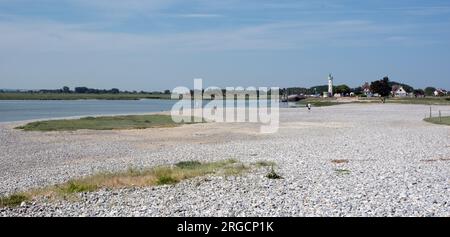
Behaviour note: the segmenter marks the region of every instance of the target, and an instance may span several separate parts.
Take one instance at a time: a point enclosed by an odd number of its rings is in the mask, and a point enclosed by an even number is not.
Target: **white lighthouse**
[[[330,73],[328,77],[328,95],[329,97],[333,97],[333,77]]]

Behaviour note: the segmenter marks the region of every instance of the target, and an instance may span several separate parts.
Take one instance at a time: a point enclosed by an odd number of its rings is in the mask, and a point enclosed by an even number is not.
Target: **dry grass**
[[[334,159],[336,160],[331,160],[332,163],[339,164],[348,163],[349,161],[350,160],[342,159]]]
[[[262,167],[270,167],[275,165],[275,162],[269,161],[259,161],[255,163],[257,166]]]
[[[350,170],[346,169],[335,169],[335,172],[339,175],[348,175],[352,172]]]
[[[9,206],[15,206],[19,205],[23,202],[38,197],[46,197],[52,199],[68,199],[77,198],[72,194],[87,192],[92,192],[102,188],[114,189],[132,187],[143,187],[161,185],[168,185],[175,184],[183,180],[190,179],[196,177],[208,175],[221,175],[228,176],[241,174],[246,171],[250,170],[254,166],[256,167],[267,166],[274,163],[268,162],[246,165],[235,160],[230,159],[222,161],[205,163],[201,163],[197,161],[190,161],[180,162],[172,166],[161,166],[149,169],[140,169],[130,168],[126,171],[113,173],[109,172],[101,173],[78,179],[71,180],[65,183],[28,191],[20,194],[15,194],[5,197],[1,197],[0,207]]]
[[[25,194],[19,193],[4,197],[0,197],[0,207],[15,206],[17,206],[21,204],[22,202],[30,200],[30,196]]]
[[[445,161],[450,161],[450,158],[439,158],[435,159],[431,159],[421,160],[423,162],[430,162]]]

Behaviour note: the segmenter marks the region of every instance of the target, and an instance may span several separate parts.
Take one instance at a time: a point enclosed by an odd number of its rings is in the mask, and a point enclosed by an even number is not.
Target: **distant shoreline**
[[[120,93],[116,94],[108,93],[97,94],[73,93],[28,93],[8,92],[0,93],[0,100],[94,100],[128,100],[151,99],[170,99],[172,95],[168,94],[146,94]]]
[[[142,94],[126,93],[117,93],[119,94],[105,93],[98,94],[90,93],[43,93],[9,92],[0,92],[0,101],[5,100],[139,100],[144,99],[167,100],[172,100],[171,94],[156,94],[146,93]],[[208,101],[213,99],[207,98],[202,98],[202,100]],[[254,100],[259,99],[256,97],[250,97],[249,99]],[[270,95],[269,97],[265,99],[270,99]]]

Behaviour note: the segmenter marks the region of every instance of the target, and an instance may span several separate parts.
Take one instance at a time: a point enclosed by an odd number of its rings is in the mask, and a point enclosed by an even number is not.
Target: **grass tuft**
[[[424,121],[431,123],[442,125],[450,125],[450,116],[444,116],[440,118],[439,117],[435,117],[429,118],[424,119]]]
[[[12,195],[4,197],[0,197],[0,207],[13,207],[18,206],[23,202],[29,201],[30,197],[29,199],[28,195],[22,194],[12,194]]]
[[[271,170],[270,171],[266,176],[266,178],[271,179],[282,179],[283,177],[277,174],[274,169],[274,166],[271,166]]]
[[[183,169],[192,169],[197,168],[202,165],[199,161],[181,161],[183,162],[179,162],[175,164],[176,166],[177,167]]]
[[[347,163],[350,161],[346,159],[334,159],[336,160],[332,160],[331,162],[337,164]]]
[[[77,193],[90,192],[94,191],[98,189],[98,186],[94,184],[91,184],[87,182],[79,181],[70,181],[65,184],[60,186],[58,191],[62,194],[72,194]]]
[[[259,161],[255,163],[257,164],[256,165],[260,167],[265,167],[274,166],[275,164],[275,162],[269,161]]]
[[[340,175],[347,175],[351,173],[351,171],[347,169],[335,169],[335,172]]]
[[[158,176],[156,183],[158,185],[168,185],[175,184],[179,182],[179,180],[177,180],[173,177],[169,175],[160,175],[162,176]]]
[[[77,198],[74,194],[86,192],[92,192],[102,188],[141,187],[159,185],[170,185],[175,184],[183,180],[211,174],[228,176],[231,175],[238,175],[249,170],[251,167],[272,166],[272,170],[266,177],[273,179],[278,179],[282,178],[273,169],[274,163],[265,161],[252,164],[246,165],[234,159],[229,159],[221,161],[204,163],[197,161],[185,161],[177,163],[173,166],[161,166],[148,169],[138,169],[130,167],[125,171],[113,173],[112,172],[104,173],[100,173],[90,176],[78,179],[74,179],[62,184],[50,186],[38,189],[34,189],[27,192],[19,193],[4,197],[0,197],[0,207],[12,206],[11,207],[20,205],[23,201],[27,201],[35,197],[60,198],[68,199]]]
[[[229,159],[221,161],[204,163],[197,161],[185,161],[177,163],[172,166],[161,166],[148,169],[137,169],[130,166],[126,171],[111,173],[113,172],[100,173],[90,176],[78,179],[74,179],[62,184],[50,186],[38,189],[30,190],[30,191],[5,197],[1,197],[0,207],[7,206],[16,206],[31,198],[44,196],[53,199],[58,198],[62,198],[70,200],[78,197],[73,194],[88,192],[92,192],[102,188],[115,188],[138,187],[142,187],[158,185],[170,185],[175,184],[183,180],[212,174],[229,176],[230,175],[238,175],[249,170],[252,166],[259,167],[256,164],[246,165],[234,159]],[[273,164],[269,162],[264,164]]]

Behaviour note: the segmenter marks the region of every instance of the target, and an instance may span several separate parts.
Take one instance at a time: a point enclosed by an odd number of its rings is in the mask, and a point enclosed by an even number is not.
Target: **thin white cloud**
[[[214,18],[223,17],[223,15],[217,14],[198,13],[197,13],[192,13],[188,14],[175,14],[170,16],[185,18]]]
[[[411,15],[420,16],[433,16],[438,15],[449,14],[450,12],[450,6],[434,6],[430,7],[416,7],[406,8],[405,7],[404,12]]]
[[[174,4],[178,0],[72,0],[71,2],[76,5],[84,6],[86,7],[95,8],[99,10],[103,10],[128,11],[153,10],[158,10],[163,9]]]
[[[402,45],[408,43],[420,44],[421,40],[409,32],[420,32],[417,24],[385,25],[369,21],[353,20],[345,21],[311,22],[283,22],[237,27],[230,29],[213,29],[172,33],[139,33],[109,32],[97,30],[90,25],[74,24],[65,24],[53,22],[38,22],[16,21],[0,22],[0,52],[91,52],[95,51],[116,52],[131,52],[172,51],[186,50],[190,51],[213,50],[219,51],[226,50],[263,50],[286,49],[300,49],[312,46],[322,46],[365,47],[389,43]]]

